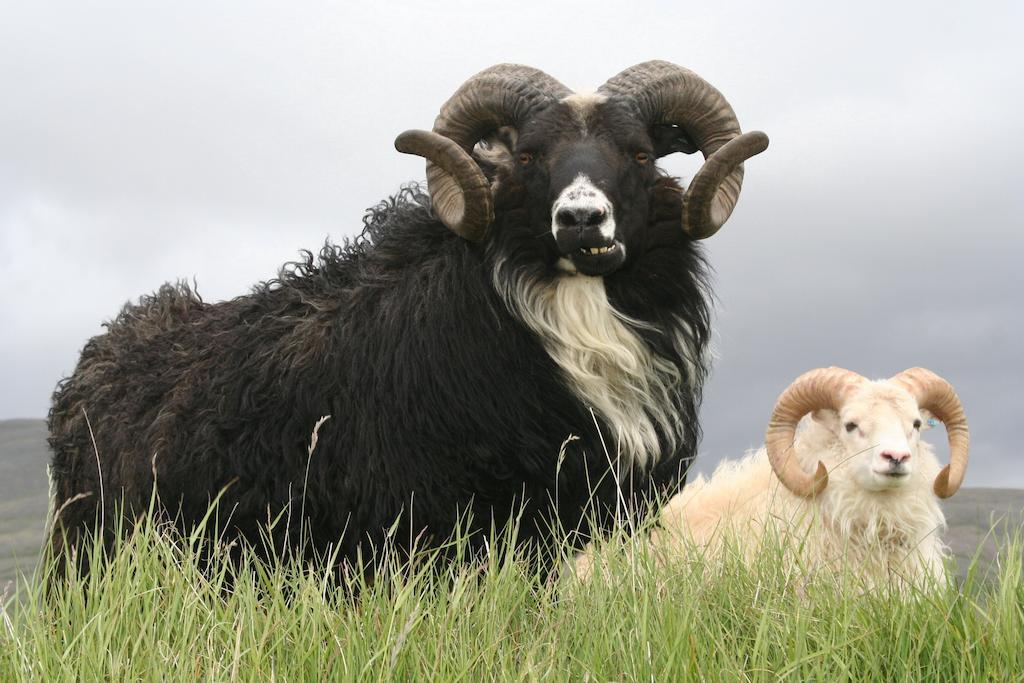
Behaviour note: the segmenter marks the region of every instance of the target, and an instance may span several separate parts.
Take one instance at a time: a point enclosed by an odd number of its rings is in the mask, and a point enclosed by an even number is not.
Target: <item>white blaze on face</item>
[[[847,400],[835,428],[845,446],[848,466],[856,471],[860,485],[867,490],[880,490],[904,486],[918,468],[919,432],[913,425],[920,417],[916,403],[904,390],[892,387],[883,381],[871,383],[857,395]]]
[[[586,174],[580,173],[571,184],[564,188],[553,204],[551,214],[552,219],[551,228],[553,236],[557,237],[559,230],[573,229],[586,224],[590,215],[603,214],[604,218],[602,222],[590,226],[598,229],[601,236],[610,243],[615,237],[615,224],[613,206],[605,193],[593,183]],[[560,215],[571,214],[575,223],[571,225],[560,219]]]
[[[607,100],[607,96],[591,91],[583,90],[574,93],[562,99],[563,103],[569,106],[573,113],[583,135],[588,134],[587,125],[587,121],[596,107]]]

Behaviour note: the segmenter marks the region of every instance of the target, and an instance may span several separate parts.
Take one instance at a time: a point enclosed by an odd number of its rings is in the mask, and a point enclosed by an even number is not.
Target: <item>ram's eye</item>
[[[518,156],[518,161],[520,165],[525,166],[529,165],[534,160],[533,154],[526,152],[521,152]]]
[[[649,153],[641,151],[635,154],[635,159],[637,163],[643,165],[647,164],[650,160],[651,156]]]
[[[922,421],[919,419],[915,419],[913,423],[913,427],[915,430],[919,430],[922,425]]]
[[[858,425],[854,422],[848,422],[845,424],[845,428],[847,432],[852,432],[856,429]]]

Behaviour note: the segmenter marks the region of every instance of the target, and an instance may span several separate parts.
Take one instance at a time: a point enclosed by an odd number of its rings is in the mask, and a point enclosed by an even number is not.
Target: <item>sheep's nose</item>
[[[880,453],[883,460],[888,461],[893,465],[899,465],[910,459],[911,455],[909,452],[900,452],[887,450]]]
[[[599,226],[604,222],[607,216],[607,212],[602,208],[598,208],[583,206],[569,207],[558,210],[555,216],[555,221],[558,228],[573,228],[577,227],[582,228]]]

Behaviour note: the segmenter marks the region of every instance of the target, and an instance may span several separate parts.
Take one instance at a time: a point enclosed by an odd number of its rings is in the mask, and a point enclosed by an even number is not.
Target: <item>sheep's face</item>
[[[903,487],[909,482],[918,466],[920,435],[924,417],[913,397],[906,391],[885,381],[867,383],[849,396],[839,411],[819,411],[814,418],[832,429],[843,447],[843,462],[833,463],[829,469],[853,478],[861,488],[878,491]]]
[[[655,158],[670,152],[688,150],[679,128],[647,129],[627,103],[619,98],[576,94],[552,105],[524,124],[517,133],[507,129],[494,136],[477,156],[491,181],[497,204],[507,212],[511,203],[521,209],[499,229],[503,241],[515,240],[514,249],[542,249],[544,261],[554,269],[594,276],[610,275],[651,248],[684,241],[680,220],[679,187],[656,168]],[[670,216],[669,224],[647,229],[653,215],[659,220],[661,216]],[[663,213],[655,209],[658,202],[672,205]]]

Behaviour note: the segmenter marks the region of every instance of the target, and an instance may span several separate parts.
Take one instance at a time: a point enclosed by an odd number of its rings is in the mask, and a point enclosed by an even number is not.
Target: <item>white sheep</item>
[[[740,460],[722,462],[709,480],[700,475],[664,506],[650,543],[660,559],[700,547],[714,557],[729,539],[748,561],[756,557],[769,537],[792,540],[805,570],[837,570],[840,562],[849,562],[854,574],[873,586],[895,581],[899,586],[922,585],[944,576],[943,558],[948,554],[939,534],[946,522],[937,501],[958,491],[966,471],[969,437],[962,404],[950,384],[927,369],[912,368],[886,380],[871,381],[842,368],[822,368],[803,374],[777,400],[767,431],[765,446]],[[920,439],[920,430],[934,416],[945,423],[950,447],[950,464],[941,469],[931,446]],[[593,550],[588,550],[576,560],[576,573],[585,578],[592,572]]]

